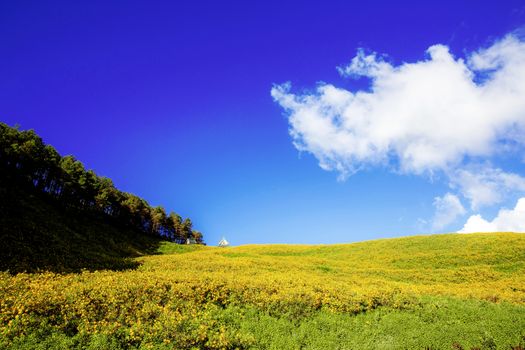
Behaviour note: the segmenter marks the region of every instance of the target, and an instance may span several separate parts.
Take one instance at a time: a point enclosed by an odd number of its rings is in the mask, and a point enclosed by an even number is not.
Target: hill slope
[[[67,210],[36,194],[14,187],[8,188],[0,187],[0,262],[0,270],[7,270],[13,273],[17,272],[45,270],[59,272],[102,269],[123,269],[136,267],[138,263],[130,258],[154,252],[159,244],[161,238],[151,237],[130,228],[125,227],[94,213],[79,213],[74,210]]]
[[[224,248],[178,246],[164,241],[158,250],[164,254],[136,258],[142,264],[137,270],[60,275],[48,274],[0,275],[0,333],[3,338],[0,346],[15,349],[38,346],[80,348],[231,349],[235,348],[278,349],[509,349],[518,349],[525,344],[525,235],[509,233],[422,236],[329,246],[264,245]]]
[[[142,259],[145,263],[142,269],[159,273],[163,271],[191,275],[199,279],[218,279],[233,287],[237,284],[267,289],[275,289],[275,293],[282,291],[289,285],[293,288],[300,284],[305,288],[303,292],[316,294],[317,289],[343,302],[342,307],[348,311],[351,295],[369,294],[385,296],[385,293],[413,293],[429,295],[451,295],[463,297],[474,297],[490,301],[501,300],[513,302],[525,302],[525,235],[512,233],[447,234],[376,240],[351,244],[327,245],[252,245],[200,251],[191,254],[192,266],[182,266],[182,261],[191,257],[185,256],[153,256]],[[323,305],[331,305],[327,300]]]

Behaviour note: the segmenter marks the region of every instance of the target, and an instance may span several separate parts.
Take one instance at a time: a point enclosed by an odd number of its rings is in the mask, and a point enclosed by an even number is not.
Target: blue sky
[[[190,218],[209,244],[216,244],[223,235],[233,244],[264,243],[335,243],[422,233],[458,231],[474,216],[472,227],[488,224],[497,229],[520,227],[497,224],[522,215],[512,210],[525,190],[522,122],[525,117],[520,101],[523,83],[511,86],[518,96],[508,102],[509,92],[494,97],[500,104],[487,104],[459,93],[490,93],[489,88],[458,91],[459,101],[468,101],[470,107],[444,108],[444,118],[418,113],[407,123],[396,137],[386,136],[386,152],[362,153],[358,159],[348,135],[359,131],[358,142],[376,147],[385,139],[372,138],[369,127],[340,125],[339,115],[333,121],[340,143],[335,147],[333,134],[304,127],[304,112],[318,110],[321,93],[318,86],[331,86],[346,93],[371,92],[373,112],[360,115],[382,129],[383,97],[404,89],[381,90],[375,83],[402,80],[419,92],[418,84],[431,78],[423,68],[421,75],[374,75],[376,64],[386,63],[395,72],[403,72],[404,63],[419,64],[434,60],[427,49],[436,44],[448,47],[454,61],[439,74],[444,88],[431,96],[417,96],[420,100],[439,101],[451,98],[447,87],[457,76],[447,74],[463,59],[477,84],[492,78],[493,71],[523,71],[522,51],[525,4],[521,1],[359,2],[338,1],[316,2],[188,2],[54,1],[44,2],[0,2],[0,121],[33,129],[63,154],[73,154],[98,173],[112,178],[118,187]],[[414,136],[423,141],[430,135],[434,146],[448,156],[443,162],[425,163],[429,156],[402,160]],[[460,124],[466,136],[492,134],[474,147],[447,141]],[[408,91],[394,111],[397,117],[416,108]],[[474,54],[491,49],[505,63],[488,69],[482,67],[489,54]],[[351,115],[359,105],[346,104],[340,115]],[[297,103],[291,108],[284,99],[294,97]],[[428,120],[441,121],[436,131]],[[353,60],[362,48],[362,60]],[[429,125],[425,131],[411,125]],[[329,101],[324,107],[340,106]],[[469,119],[473,124],[455,122]]]

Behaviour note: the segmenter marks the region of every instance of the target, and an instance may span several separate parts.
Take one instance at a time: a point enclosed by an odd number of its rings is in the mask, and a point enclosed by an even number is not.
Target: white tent
[[[228,247],[229,245],[229,243],[224,237],[219,241],[218,246],[221,247]]]

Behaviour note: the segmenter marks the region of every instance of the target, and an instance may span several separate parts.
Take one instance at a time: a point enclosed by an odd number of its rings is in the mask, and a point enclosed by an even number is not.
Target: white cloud
[[[457,196],[450,193],[446,193],[443,197],[436,197],[433,204],[436,209],[432,224],[432,231],[440,230],[456,220],[460,216],[465,215],[465,210],[461,202]]]
[[[470,200],[472,209],[476,210],[483,206],[489,205],[501,202],[508,193],[518,191],[522,192],[525,191],[525,178],[513,173],[506,173],[500,169],[487,166],[483,167],[478,165],[474,167],[469,167],[465,169],[459,169],[455,171],[450,180],[452,187],[458,188],[465,197]]]
[[[462,233],[485,232],[525,232],[525,197],[519,199],[514,209],[511,210],[507,209],[501,209],[496,217],[491,221],[487,221],[480,214],[470,216],[462,229],[457,232]]]
[[[336,170],[343,179],[363,168],[377,166],[389,166],[397,172],[424,175],[442,173],[449,179],[451,187],[458,190],[470,201],[473,208],[500,202],[502,195],[512,187],[521,191],[525,190],[525,178],[485,165],[494,157],[506,152],[522,151],[525,144],[525,42],[513,35],[508,35],[491,46],[471,54],[464,59],[454,57],[446,46],[434,45],[427,50],[428,59],[395,66],[375,54],[367,55],[360,49],[349,65],[339,68],[342,75],[353,77],[365,76],[371,79],[370,91],[352,91],[322,83],[313,93],[293,94],[289,83],[274,86],[270,94],[286,110],[293,142],[297,149],[313,153],[323,170]],[[481,173],[476,174],[470,169],[481,166]]]

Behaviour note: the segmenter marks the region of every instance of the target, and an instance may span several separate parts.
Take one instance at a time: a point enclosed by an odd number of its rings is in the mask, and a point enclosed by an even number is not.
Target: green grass
[[[354,316],[324,312],[317,312],[302,320],[294,322],[286,318],[278,318],[266,315],[261,315],[251,309],[238,325],[244,331],[255,336],[255,348],[266,349],[417,349],[453,349],[454,344],[459,345],[466,349],[478,347],[482,349],[510,349],[509,344],[524,344],[525,330],[524,308],[509,304],[494,304],[476,301],[463,301],[447,298],[426,298],[418,308],[401,311],[382,308]]]
[[[194,252],[200,250],[207,249],[207,247],[202,245],[193,245],[177,244],[172,242],[166,241],[161,241],[155,253],[166,255],[173,254],[178,254]]]
[[[511,349],[511,345],[525,344],[525,319],[522,307],[510,304],[496,304],[471,300],[467,301],[450,298],[425,298],[420,305],[413,309],[402,311],[382,308],[356,315],[339,314],[321,310],[298,318],[287,315],[276,316],[252,307],[238,307],[232,306],[224,308],[212,307],[205,321],[216,323],[218,330],[222,327],[235,336],[238,341],[227,348],[274,349],[310,349],[314,350],[337,349],[499,349]],[[147,349],[169,349],[178,348],[163,343],[162,339],[152,339],[152,343],[129,346],[121,342],[118,337],[101,334],[77,334],[72,336],[49,329],[40,330],[15,340],[7,349],[124,349],[128,348]],[[186,329],[180,327],[179,332],[192,332],[192,325],[188,324]],[[207,347],[198,346],[194,349]]]

